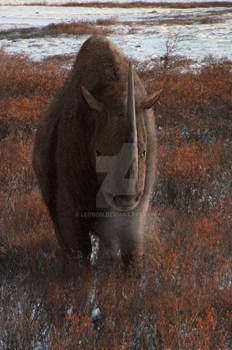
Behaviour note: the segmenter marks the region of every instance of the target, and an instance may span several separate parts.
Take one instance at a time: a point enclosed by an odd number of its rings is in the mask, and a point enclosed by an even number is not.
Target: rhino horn
[[[124,141],[127,149],[128,150],[127,155],[127,163],[129,167],[125,178],[132,180],[128,183],[127,189],[125,194],[132,195],[136,195],[136,188],[138,177],[138,151],[137,128],[136,121],[135,100],[134,81],[132,65],[129,61],[128,81],[128,85],[127,108],[127,113],[126,124],[125,137]]]

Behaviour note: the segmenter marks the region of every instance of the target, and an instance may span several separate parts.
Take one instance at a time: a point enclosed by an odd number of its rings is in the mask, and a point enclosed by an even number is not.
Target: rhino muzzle
[[[132,66],[131,62],[129,63],[128,78],[127,109],[126,125],[125,129],[124,140],[120,153],[117,157],[113,174],[114,190],[112,194],[107,193],[107,197],[111,200],[111,206],[124,210],[132,210],[138,203],[141,196],[141,192],[138,192],[138,148],[137,131],[136,118],[135,103],[134,82]]]

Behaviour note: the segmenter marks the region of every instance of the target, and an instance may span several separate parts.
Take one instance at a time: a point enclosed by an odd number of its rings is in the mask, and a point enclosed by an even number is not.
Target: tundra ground
[[[95,271],[86,269],[79,257],[73,260],[64,258],[55,238],[52,224],[41,198],[31,164],[32,147],[38,121],[67,76],[68,70],[61,67],[56,58],[36,64],[21,56],[9,56],[2,50],[0,56],[0,206],[1,210],[0,227],[0,281],[1,285],[0,320],[0,349],[9,349],[192,349],[196,350],[219,349],[226,350],[232,347],[231,325],[232,251],[231,226],[232,196],[232,62],[225,59],[218,62],[210,56],[198,71],[182,73],[176,68],[184,63],[173,56],[166,68],[159,61],[151,69],[138,65],[141,77],[146,81],[147,91],[163,88],[163,93],[155,109],[159,139],[159,177],[153,193],[149,235],[146,246],[146,255],[142,264],[143,272],[142,280],[136,270],[125,276],[117,265],[105,271],[103,266],[101,272],[101,282],[95,281]],[[98,306],[101,311],[101,317],[95,324],[91,319],[91,310]],[[93,305],[93,296],[97,304]]]

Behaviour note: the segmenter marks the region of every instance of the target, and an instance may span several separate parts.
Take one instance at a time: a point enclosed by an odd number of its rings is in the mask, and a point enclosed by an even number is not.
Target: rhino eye
[[[146,155],[146,151],[145,150],[141,153],[141,157],[144,158]]]
[[[96,150],[96,155],[97,157],[101,156],[101,152],[98,150]]]

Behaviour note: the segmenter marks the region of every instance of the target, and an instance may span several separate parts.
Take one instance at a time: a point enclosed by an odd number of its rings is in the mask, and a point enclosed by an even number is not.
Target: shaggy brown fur
[[[101,186],[104,179],[104,174],[99,174],[96,170],[96,152],[100,152],[104,156],[113,156],[119,153],[123,144],[127,101],[128,60],[120,50],[107,39],[99,36],[93,36],[84,43],[79,52],[72,71],[63,88],[49,108],[39,125],[34,148],[34,168],[37,175],[42,194],[55,226],[56,233],[60,243],[67,252],[74,254],[79,249],[86,258],[91,252],[90,231],[99,236],[103,246],[111,246],[117,239],[125,266],[136,254],[144,233],[147,213],[149,206],[149,200],[156,175],[156,136],[154,116],[152,111],[147,109],[152,105],[138,76],[134,71],[137,130],[138,138],[138,164],[139,172],[138,189],[142,194],[136,208],[124,212],[110,207],[106,209],[99,207],[99,198],[104,202]],[[102,106],[102,110],[93,110],[83,96],[82,87],[86,88],[97,101],[98,106]]]

